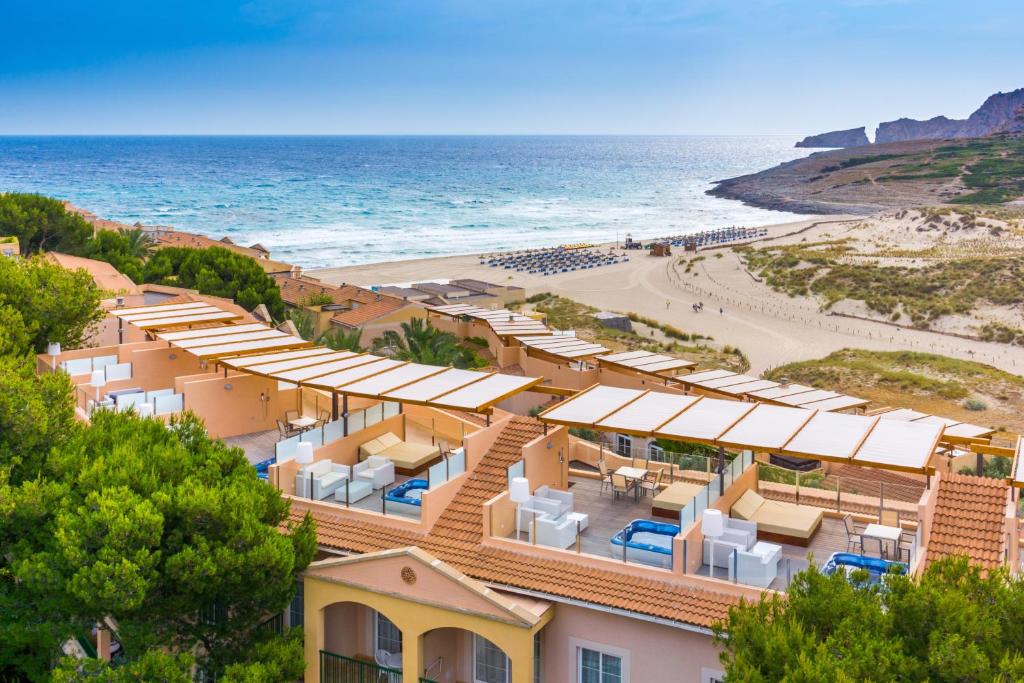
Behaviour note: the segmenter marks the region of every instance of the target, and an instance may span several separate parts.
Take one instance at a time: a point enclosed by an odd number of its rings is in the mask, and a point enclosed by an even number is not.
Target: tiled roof
[[[331,321],[351,327],[357,327],[402,308],[407,303],[403,300],[382,295],[379,300],[369,302],[347,311],[341,312],[333,317]]]
[[[942,558],[957,555],[966,555],[973,563],[986,568],[992,568],[1002,565],[1005,544],[1004,519],[1007,496],[1007,486],[1004,481],[991,478],[963,475],[948,475],[941,478],[936,493],[937,497],[930,536],[927,541],[927,559],[928,564]]]
[[[274,276],[283,300],[287,303],[296,306],[301,305],[312,295],[323,294],[331,298],[332,304],[343,305],[350,305],[354,302],[359,305],[350,310],[340,311],[332,318],[337,323],[352,326],[358,326],[400,308],[407,303],[403,300],[353,285],[333,285],[308,276],[293,277],[288,274],[279,274]]]
[[[413,545],[419,547],[470,576],[479,580],[705,627],[725,618],[730,607],[738,603],[738,597],[630,574],[627,570],[602,569],[570,561],[547,558],[482,545],[482,504],[506,489],[507,467],[521,457],[522,446],[543,433],[543,428],[537,420],[519,417],[508,423],[428,534],[420,534],[382,524],[360,521],[320,511],[312,511],[321,545],[362,553]],[[296,506],[291,514],[297,520],[305,511]]]

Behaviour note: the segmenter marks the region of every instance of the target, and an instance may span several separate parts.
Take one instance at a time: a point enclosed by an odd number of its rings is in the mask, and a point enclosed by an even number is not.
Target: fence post
[[[381,488],[381,504],[382,508],[381,510],[382,514],[386,514],[386,496],[387,484]]]
[[[799,505],[800,501],[800,470],[795,470],[796,500],[796,504]]]
[[[349,488],[350,478],[347,477],[345,481],[346,497],[345,504],[346,508],[350,507],[350,490]]]
[[[836,491],[837,495],[836,504],[836,511],[839,512],[841,511],[840,498],[841,500],[841,477],[837,475],[836,480]]]
[[[578,519],[576,522],[576,542],[577,554],[581,554],[581,539],[580,522]]]
[[[879,522],[882,523],[883,521],[884,505],[884,482],[879,481],[879,485],[880,489],[879,504]]]
[[[731,555],[732,562],[731,571],[733,583],[738,583],[738,562],[737,564],[738,556],[737,558],[738,550],[734,548]]]

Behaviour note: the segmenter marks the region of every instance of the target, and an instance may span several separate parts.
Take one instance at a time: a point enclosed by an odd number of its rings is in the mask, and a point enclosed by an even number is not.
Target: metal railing
[[[372,662],[368,662],[332,653],[324,650],[320,650],[320,677],[321,683],[403,683],[402,670],[384,667]],[[421,677],[421,681],[428,680]]]
[[[806,471],[793,470],[759,462],[758,479],[762,495],[772,499],[853,514],[876,516],[881,521],[917,520],[917,505],[925,489],[925,482],[903,484],[889,481],[828,474],[821,469]]]

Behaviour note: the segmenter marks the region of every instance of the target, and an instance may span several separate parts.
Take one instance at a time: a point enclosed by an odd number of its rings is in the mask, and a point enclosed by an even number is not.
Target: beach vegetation
[[[849,259],[853,248],[846,240],[831,242],[758,248],[737,248],[749,269],[756,272],[771,288],[794,297],[817,296],[824,311],[844,300],[861,301],[871,311],[887,318],[907,316],[914,327],[927,329],[944,316],[969,315],[981,304],[987,303],[998,306],[1016,306],[1024,304],[1024,290],[1019,284],[1024,274],[1024,257],[1013,255],[934,260],[919,266],[882,265],[862,259]],[[1008,336],[1006,328],[993,324],[981,330],[981,334],[993,338]]]
[[[842,349],[822,358],[792,363],[776,367],[765,373],[765,377],[777,381],[784,377],[793,382],[821,388],[841,387],[844,392],[867,399],[875,406],[902,406],[923,412],[978,423],[978,405],[984,405],[985,426],[1003,424],[1016,431],[1024,429],[1024,421],[1021,417],[1024,401],[1024,377],[982,363],[935,354],[906,351],[871,351],[860,349]]]
[[[251,310],[264,303],[274,320],[284,319],[284,304],[276,283],[255,260],[221,247],[197,249],[182,247],[167,247],[155,252],[145,265],[143,276],[146,282],[196,289],[202,294],[230,298],[247,310]]]
[[[574,329],[578,335],[608,346],[614,350],[644,350],[661,353],[670,353],[710,368],[720,368],[740,372],[749,369],[749,361],[742,352],[736,350],[726,353],[706,343],[712,339],[696,333],[689,333],[651,318],[634,313],[626,313],[630,320],[652,327],[651,336],[658,329],[668,338],[664,343],[632,331],[627,331],[604,327],[593,315],[598,309],[567,298],[554,295],[547,295],[534,306],[535,310],[544,313],[550,326],[557,329]]]
[[[717,643],[723,648],[720,656],[728,680],[761,681],[1008,681],[1024,678],[1024,658],[1020,650],[1022,624],[1019,615],[1024,606],[1024,583],[1002,568],[986,570],[970,564],[966,557],[952,557],[930,563],[920,578],[892,574],[879,583],[870,586],[866,571],[823,573],[813,565],[795,577],[786,594],[765,593],[759,601],[745,601],[731,609],[727,620],[715,627]]]
[[[392,358],[430,365],[449,366],[463,369],[485,367],[489,363],[471,349],[459,344],[459,340],[454,334],[437,329],[428,321],[422,318],[414,318],[409,321],[401,323],[401,331],[387,330],[373,341],[373,350],[384,354]]]
[[[99,305],[101,293],[85,270],[68,270],[39,256],[22,259],[0,259],[0,319],[7,323],[0,332],[0,340],[7,338],[6,344],[16,347],[27,341],[26,350],[42,353],[50,342],[58,342],[66,349],[80,348],[104,315]]]

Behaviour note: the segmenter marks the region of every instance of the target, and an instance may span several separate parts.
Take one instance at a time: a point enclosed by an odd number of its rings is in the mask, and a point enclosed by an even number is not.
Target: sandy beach
[[[832,315],[821,311],[812,300],[790,298],[754,280],[731,249],[702,250],[705,257],[687,274],[677,264],[679,251],[671,259],[648,256],[646,251],[633,251],[628,262],[591,270],[542,276],[493,268],[480,263],[479,254],[312,270],[308,274],[332,283],[346,282],[365,286],[437,279],[475,278],[500,284],[513,284],[525,287],[528,295],[546,291],[606,310],[638,313],[689,331],[713,337],[716,343],[739,347],[749,358],[755,375],[780,364],[821,357],[843,348],[931,352],[990,364],[1013,373],[1024,367],[1024,349],[1003,344],[982,342],[939,333]],[[768,227],[769,236],[759,245],[840,234],[865,219],[857,216],[821,216]],[[704,302],[704,312],[694,313],[692,304]]]

